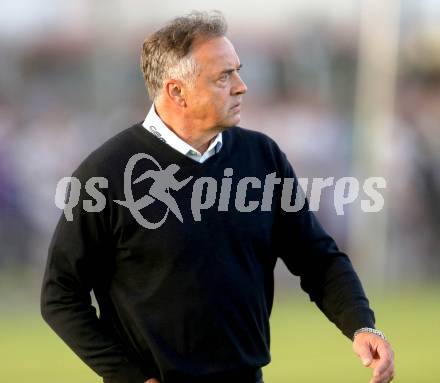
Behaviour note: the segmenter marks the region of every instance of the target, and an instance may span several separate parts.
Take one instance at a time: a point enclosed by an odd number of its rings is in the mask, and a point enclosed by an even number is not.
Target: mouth
[[[231,107],[231,110],[237,111],[241,109],[241,102],[238,103]]]

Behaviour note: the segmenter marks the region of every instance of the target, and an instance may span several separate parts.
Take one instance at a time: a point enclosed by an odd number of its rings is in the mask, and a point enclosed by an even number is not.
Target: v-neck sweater
[[[223,132],[223,145],[220,151],[200,164],[169,146],[137,123],[110,139],[87,157],[73,173],[82,185],[78,203],[73,210],[73,221],[61,216],[51,241],[41,294],[41,308],[44,319],[78,356],[108,383],[143,383],[152,376],[164,383],[239,381],[253,383],[261,379],[261,368],[270,362],[270,318],[274,295],[274,267],[279,257],[293,274],[300,277],[302,288],[329,319],[350,339],[356,329],[374,326],[374,315],[359,279],[348,256],[338,248],[334,240],[322,227],[306,202],[301,210],[287,213],[281,206],[281,184],[274,184],[270,209],[262,209],[263,187],[269,173],[281,179],[297,178],[292,166],[278,145],[266,134],[234,126]],[[153,229],[141,226],[127,206],[114,201],[125,201],[124,177],[130,158],[140,154],[129,179],[133,200],[137,201],[149,193],[152,183],[149,179],[136,183],[132,182],[150,170],[166,169],[172,163],[179,167],[174,176],[178,182],[193,177],[179,190],[166,189],[175,200],[181,214],[180,218],[162,201],[157,200],[137,212],[150,222],[158,222],[165,217],[163,224]],[[105,197],[105,208],[96,212],[85,212],[83,202],[93,199],[84,186],[93,177],[104,177],[109,184],[99,189]],[[194,189],[199,179],[204,179],[200,200],[205,207],[194,210]],[[246,197],[237,202],[239,184],[246,177]],[[214,203],[205,204],[209,188],[216,189]],[[219,194],[228,192],[228,179],[230,184],[230,199],[221,203]],[[291,317],[291,331],[301,331],[300,324]],[[92,289],[99,307],[99,315],[91,304]],[[291,195],[296,196],[296,181]]]

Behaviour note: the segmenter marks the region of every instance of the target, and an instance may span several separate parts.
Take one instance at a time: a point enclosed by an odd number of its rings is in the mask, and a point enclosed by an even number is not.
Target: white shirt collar
[[[222,133],[220,132],[211,142],[207,150],[202,155],[200,152],[183,140],[170,129],[165,124],[158,115],[155,109],[154,103],[153,103],[142,125],[146,129],[160,139],[181,153],[199,162],[203,162],[212,155],[218,152],[222,146]]]

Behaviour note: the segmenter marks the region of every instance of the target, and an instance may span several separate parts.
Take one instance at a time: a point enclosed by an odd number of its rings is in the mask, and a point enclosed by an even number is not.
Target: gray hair
[[[189,86],[193,86],[199,69],[191,54],[191,49],[195,40],[199,38],[203,38],[207,39],[217,37],[221,37],[225,35],[227,30],[227,24],[221,12],[220,11],[200,12],[195,11],[185,16],[175,18],[162,28],[155,32],[143,42],[140,62],[140,66],[149,95],[152,100],[156,100],[161,96],[163,84],[166,79],[173,78],[180,80]]]

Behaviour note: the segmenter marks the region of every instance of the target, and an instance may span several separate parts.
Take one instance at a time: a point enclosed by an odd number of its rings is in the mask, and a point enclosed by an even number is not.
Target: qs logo
[[[124,174],[124,187],[125,201],[115,200],[113,201],[128,208],[135,219],[139,224],[149,229],[154,229],[160,227],[165,221],[170,211],[183,223],[183,219],[176,201],[169,192],[170,189],[177,191],[186,185],[193,177],[191,176],[179,182],[175,177],[176,172],[181,168],[175,164],[170,164],[167,168],[163,169],[157,161],[150,155],[143,153],[139,153],[132,156],[128,162]],[[132,191],[132,182],[131,181],[134,168],[137,162],[143,159],[147,159],[155,164],[157,170],[151,169],[145,172],[133,182],[133,185],[151,177],[154,181],[151,186],[148,194],[136,201],[134,200]],[[167,207],[166,211],[161,220],[155,223],[149,221],[141,214],[140,210],[148,206],[157,200],[164,203]]]
[[[310,179],[291,177],[280,178],[275,171],[266,175],[263,180],[253,176],[233,180],[233,168],[225,168],[221,180],[211,177],[197,177],[192,186],[191,201],[191,212],[195,221],[202,221],[202,211],[212,208],[217,203],[218,212],[230,210],[231,195],[235,194],[234,207],[238,212],[247,213],[258,209],[271,212],[275,186],[280,185],[277,195],[282,199],[277,203],[285,212],[292,213],[298,212],[305,206],[312,211],[319,210],[322,190],[334,186],[334,206],[337,215],[344,215],[344,207],[356,201],[359,195],[360,182],[355,177],[343,177],[335,181],[334,177],[322,178],[313,178],[310,187],[310,198],[306,205],[306,195]],[[156,229],[165,222],[170,212],[183,224],[183,218],[177,202],[170,192],[181,190],[194,176],[178,181],[175,176],[180,168],[177,164],[171,164],[163,169],[154,157],[145,153],[136,153],[128,160],[124,172],[124,200],[114,200],[115,203],[127,208],[138,223],[148,229]],[[67,221],[73,221],[73,209],[79,204],[82,187],[80,180],[74,176],[62,178],[58,183],[55,196],[55,205],[64,211]],[[367,213],[378,212],[384,207],[384,199],[377,189],[386,189],[386,180],[382,177],[369,177],[364,182],[362,188],[368,199],[361,199],[361,209]],[[98,188],[109,188],[109,181],[104,177],[92,177],[85,182],[85,191],[93,199],[82,199],[82,208],[88,212],[101,212],[105,207],[107,198]],[[144,216],[149,210],[142,210],[157,201],[167,206],[164,215],[156,222],[151,222]],[[132,186],[148,179],[153,180],[147,194],[135,201]],[[132,182],[134,168],[139,161],[149,161],[154,165]],[[249,188],[259,190],[259,200],[250,200],[247,193]]]

